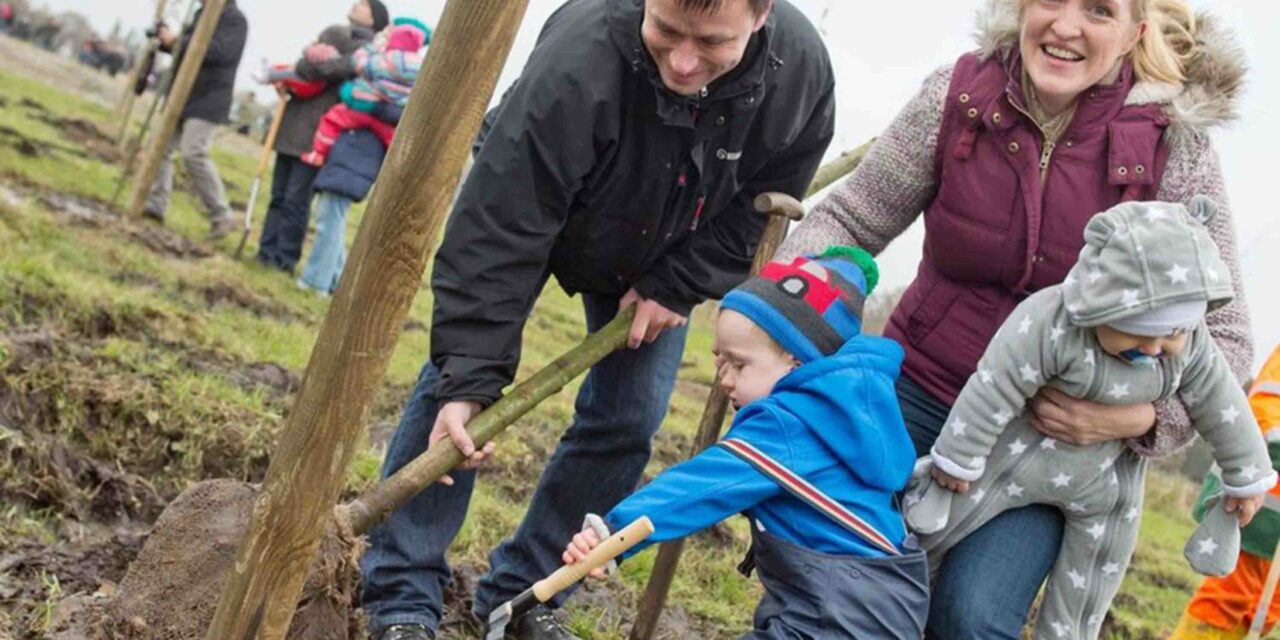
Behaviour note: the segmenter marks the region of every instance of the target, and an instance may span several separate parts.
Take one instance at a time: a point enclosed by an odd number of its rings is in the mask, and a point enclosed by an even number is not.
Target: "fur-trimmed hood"
[[[1169,136],[1202,134],[1212,127],[1223,125],[1236,119],[1247,66],[1243,49],[1233,33],[1215,16],[1201,12],[1197,17],[1197,34],[1200,50],[1186,70],[1187,79],[1182,85],[1143,81],[1137,81],[1126,100],[1127,104],[1161,104],[1170,120]],[[975,35],[981,53],[985,58],[996,54],[1005,57],[1017,47],[1019,36],[1019,0],[989,0],[987,7],[979,12]]]

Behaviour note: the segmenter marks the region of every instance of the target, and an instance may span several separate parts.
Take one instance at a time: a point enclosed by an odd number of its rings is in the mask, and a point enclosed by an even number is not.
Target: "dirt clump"
[[[199,483],[174,500],[155,523],[151,535],[121,583],[116,597],[105,606],[102,628],[113,638],[124,640],[203,640],[235,561],[235,555],[258,494],[253,486],[230,480],[213,480]],[[308,577],[288,636],[289,640],[341,640],[357,637],[362,624],[356,601],[358,581],[357,543],[340,536],[331,523],[321,544],[319,556]]]
[[[134,225],[129,231],[129,236],[153,252],[165,256],[181,259],[204,259],[212,256],[213,252],[176,232],[155,224]]]
[[[106,219],[117,217],[107,204],[96,199],[49,190],[41,193],[38,200],[50,210],[67,218],[71,223],[89,226],[99,226]]]
[[[22,156],[30,158],[39,157],[48,153],[48,146],[32,139],[11,127],[0,125],[0,142],[13,149]]]

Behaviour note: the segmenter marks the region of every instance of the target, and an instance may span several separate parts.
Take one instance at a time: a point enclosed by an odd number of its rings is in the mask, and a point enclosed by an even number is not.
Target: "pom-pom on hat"
[[[430,36],[430,30],[425,24],[413,19],[397,18],[389,33],[387,46],[388,50],[395,51],[416,52],[426,45]]]
[[[879,275],[874,259],[864,249],[834,245],[818,256],[799,257],[789,263],[773,262],[766,265],[759,276],[751,278],[725,296],[721,307],[741,313],[757,324],[786,350],[803,363],[834,354],[849,340],[861,332],[861,317],[866,298],[877,284]]]

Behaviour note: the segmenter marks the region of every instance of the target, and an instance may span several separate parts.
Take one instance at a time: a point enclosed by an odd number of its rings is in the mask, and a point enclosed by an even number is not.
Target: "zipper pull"
[[[1040,158],[1039,167],[1042,172],[1046,171],[1049,166],[1051,157],[1057,144],[1053,142],[1046,141],[1043,148]]]
[[[690,227],[690,231],[695,231],[698,227],[705,203],[706,197],[704,196],[699,196],[696,202],[696,206],[693,218]]]

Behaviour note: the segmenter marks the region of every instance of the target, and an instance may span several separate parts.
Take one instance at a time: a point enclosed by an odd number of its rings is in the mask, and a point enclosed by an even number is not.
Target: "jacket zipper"
[[[1040,132],[1043,143],[1043,148],[1039,160],[1039,164],[1041,183],[1045,181],[1053,153],[1056,148],[1056,142],[1049,141],[1047,133],[1044,130],[1031,114],[1009,95],[1009,102],[1013,107],[1027,118],[1036,128]]]
[[[699,225],[700,219],[702,215],[706,199],[706,195],[700,195],[697,199],[694,213],[690,227],[689,226],[690,231],[696,231]]]

